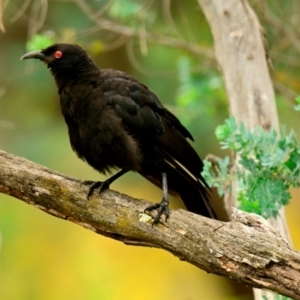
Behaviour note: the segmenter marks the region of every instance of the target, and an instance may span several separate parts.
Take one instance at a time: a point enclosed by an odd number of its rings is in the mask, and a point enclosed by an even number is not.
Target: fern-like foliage
[[[237,124],[235,118],[231,117],[226,120],[224,125],[217,126],[216,135],[223,149],[233,149],[238,158],[234,163],[235,175],[230,174],[228,166],[230,162],[229,158],[219,159],[218,163],[213,172],[210,161],[205,161],[205,165],[203,175],[211,185],[217,188],[220,195],[230,192],[230,181],[237,180],[238,184],[237,198],[240,203],[240,209],[249,212],[254,212],[266,218],[276,217],[281,207],[288,204],[291,197],[289,192],[289,188],[298,187],[300,182],[300,145],[293,130],[288,134],[283,126],[280,136],[275,129],[266,132],[261,126],[255,127],[253,131],[249,131],[243,123]]]

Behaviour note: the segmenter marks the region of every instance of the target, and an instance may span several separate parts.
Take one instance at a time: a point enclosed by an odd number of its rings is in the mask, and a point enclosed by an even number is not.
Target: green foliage
[[[119,18],[127,18],[137,13],[141,8],[142,4],[135,1],[129,0],[114,0],[109,10],[109,14],[113,17],[118,19]]]
[[[256,126],[252,132],[247,129],[243,123],[237,124],[235,118],[231,117],[226,120],[224,125],[218,126],[215,133],[223,149],[233,149],[238,157],[238,159],[234,166],[239,189],[237,192],[237,197],[240,204],[240,209],[250,212],[256,213],[266,218],[276,217],[280,208],[284,205],[288,204],[291,197],[288,188],[299,186],[300,172],[300,145],[293,130],[288,135],[283,127],[281,131],[281,137],[277,134],[276,130],[264,131],[262,127]],[[223,195],[229,191],[228,187],[230,181],[234,178],[229,173],[229,158],[219,159],[214,172],[210,169],[209,162],[205,162],[204,175],[211,184],[217,188],[220,195]]]
[[[145,2],[140,0],[114,0],[111,5],[108,11],[108,16],[113,19],[123,23],[129,24],[132,29],[137,29],[141,28],[141,20],[146,24],[151,26],[156,19],[156,15],[153,8],[149,7],[145,10]]]
[[[297,96],[295,100],[296,100],[297,104],[295,107],[296,112],[297,111],[300,111],[300,95],[298,96]]]
[[[180,58],[178,64],[178,70],[180,87],[177,94],[176,103],[180,110],[178,114],[182,122],[189,127],[195,120],[199,120],[202,116],[219,116],[221,111],[222,112],[226,113],[227,107],[226,100],[226,95],[222,80],[219,74],[215,73],[216,72],[206,73],[196,72],[193,68],[191,59],[185,56]]]
[[[281,296],[283,295],[276,294],[275,296],[275,300],[292,300],[292,298],[285,296]],[[262,299],[264,300],[268,300],[270,299],[266,296],[262,296]]]
[[[217,164],[214,169],[214,172],[212,169],[212,164],[209,160],[204,160],[204,165],[202,174],[206,180],[209,186],[211,186],[216,187],[218,192],[219,196],[223,196],[224,194],[228,194],[230,191],[230,183],[235,177],[230,178],[230,174],[228,172],[230,161],[230,160],[229,156],[225,156],[227,157],[217,159]]]
[[[43,34],[35,34],[31,39],[27,41],[26,46],[27,51],[32,51],[45,48],[55,43],[55,40],[52,33],[51,32],[47,32]]]

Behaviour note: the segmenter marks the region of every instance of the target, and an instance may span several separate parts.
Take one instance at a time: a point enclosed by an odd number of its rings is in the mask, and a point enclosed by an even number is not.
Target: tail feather
[[[166,162],[165,161],[164,169],[167,174],[168,192],[172,195],[178,198],[181,198],[185,205],[188,210],[194,213],[210,218],[217,219],[217,216],[213,208],[210,203],[210,198],[209,193],[207,188],[202,185],[199,181],[192,180],[178,169],[175,168]],[[144,177],[161,189],[161,174],[155,174],[157,175],[146,173],[139,173]]]
[[[205,187],[204,187],[199,183],[198,188],[194,185],[193,185],[188,181],[183,180],[180,187],[178,188],[178,192],[188,211],[205,216],[206,217],[214,219],[218,219],[216,214],[210,202],[210,198],[208,193]]]
[[[209,187],[204,179],[201,175],[203,168],[203,163],[196,152],[186,139],[191,136],[185,128],[177,121],[177,127],[173,126],[168,119],[162,119],[165,130],[163,134],[157,135],[154,145],[154,152],[148,156],[153,158],[145,161],[139,173],[161,189],[161,173],[166,172],[167,176],[168,190],[170,194],[181,198],[189,211],[211,218],[218,219],[210,202],[209,192]],[[182,126],[177,131],[178,123]]]
[[[167,174],[168,184],[170,191],[175,190],[182,200],[188,210],[194,213],[202,215],[210,218],[217,219],[217,216],[210,202],[210,196],[208,190],[207,185],[205,181],[200,174],[202,181],[207,187],[202,184],[198,178],[196,180],[183,170],[177,167],[176,168],[168,167]]]

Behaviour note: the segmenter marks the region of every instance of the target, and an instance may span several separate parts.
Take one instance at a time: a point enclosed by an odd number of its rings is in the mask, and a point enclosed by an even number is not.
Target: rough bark
[[[210,25],[213,34],[216,56],[218,62],[222,71],[229,100],[230,112],[238,121],[244,122],[247,127],[251,129],[256,125],[260,125],[267,130],[271,128],[279,128],[273,85],[269,74],[267,61],[266,42],[263,32],[257,17],[246,0],[229,0],[225,1],[213,0],[198,0]],[[269,222],[291,243],[289,232],[287,227],[284,209],[281,210],[277,219],[270,219]],[[263,294],[259,291],[255,291],[255,295],[256,299],[260,299]],[[276,297],[267,294],[269,300]],[[232,204],[236,203],[235,199],[232,199]]]
[[[74,179],[13,155],[0,151],[0,192],[10,195],[36,207],[59,218],[71,221],[97,233],[132,245],[155,247],[165,249],[180,258],[210,273],[222,275],[251,286],[269,289],[300,300],[300,253],[292,249],[286,241],[262,218],[253,214],[247,214],[237,211],[233,221],[227,223],[202,217],[183,210],[172,211],[168,222],[163,221],[156,226],[152,226],[152,219],[143,214],[143,210],[149,203],[144,200],[134,199],[113,191],[106,191],[101,196],[95,195],[87,202],[86,197],[86,188],[81,186],[79,180]]]

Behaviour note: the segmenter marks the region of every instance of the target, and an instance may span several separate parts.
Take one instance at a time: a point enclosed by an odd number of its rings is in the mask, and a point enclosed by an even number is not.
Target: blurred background
[[[101,68],[115,68],[131,73],[157,93],[163,103],[189,128],[195,139],[195,147],[202,158],[209,153],[221,156],[227,155],[220,148],[214,134],[215,129],[228,115],[227,101],[223,83],[214,57],[212,37],[207,23],[196,0],[152,0],[148,1],[130,0],[61,0],[54,1],[37,0],[2,0],[3,23],[6,31],[0,33],[0,149],[25,158],[77,178],[101,180],[105,178],[75,156],[69,144],[66,126],[61,115],[55,83],[46,67],[37,61],[19,61],[20,57],[28,51],[40,49],[54,42],[67,42],[78,43],[86,49]],[[0,299],[67,299],[173,299],[177,300],[204,299],[252,299],[252,290],[225,278],[206,273],[162,250],[133,247],[106,238],[71,223],[58,219],[6,195],[0,194]],[[300,4],[298,0],[254,1],[249,2],[258,15],[267,37],[272,65],[271,72],[275,88],[280,122],[297,131],[299,127],[299,115],[294,110],[294,99],[299,94],[300,38]],[[116,181],[111,188],[131,196],[159,202],[162,192],[136,174],[131,173]],[[300,235],[297,222],[300,209],[299,190],[292,190],[293,198],[290,205],[286,208],[288,223],[295,248],[300,250]],[[176,199],[172,199],[171,208],[183,207]],[[222,211],[222,201],[215,199],[217,210]]]

